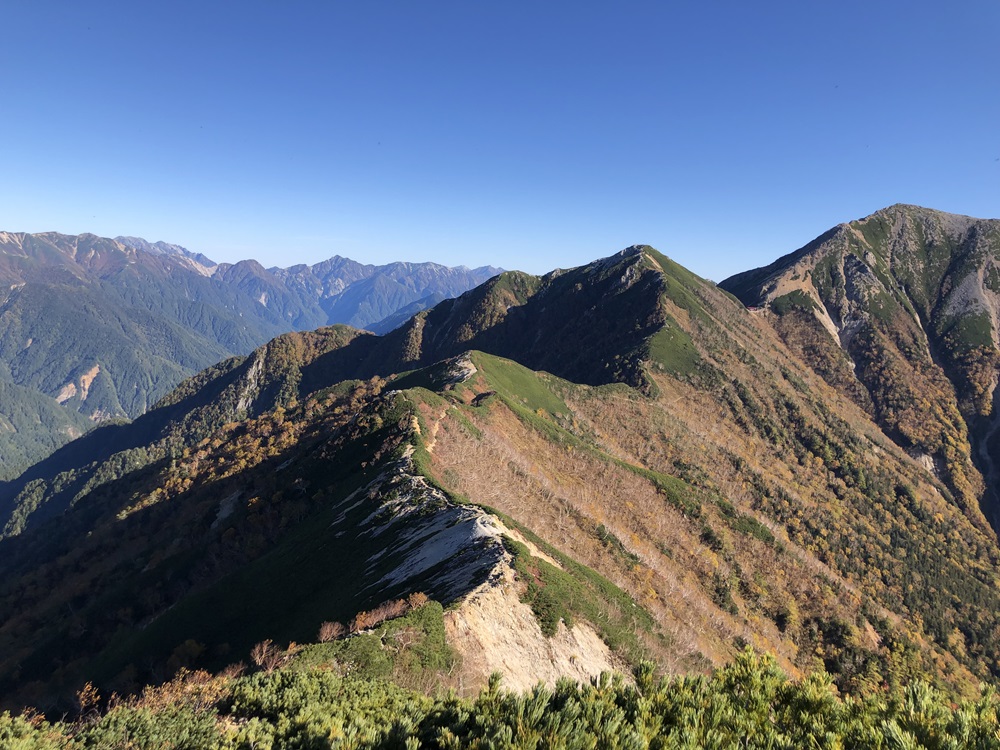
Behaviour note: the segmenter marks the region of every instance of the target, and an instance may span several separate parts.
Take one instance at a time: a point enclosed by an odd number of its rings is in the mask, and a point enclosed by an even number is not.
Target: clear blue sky
[[[1000,8],[996,0],[860,2],[564,2],[208,0],[153,3],[41,0],[4,3],[0,13],[1,166],[0,230],[138,235],[175,242],[223,261],[255,256],[267,265],[314,262],[338,253],[368,262],[424,260],[540,271],[578,265],[638,242],[651,244],[703,276],[717,280],[792,250],[834,225],[900,201],[989,218],[1000,216]]]

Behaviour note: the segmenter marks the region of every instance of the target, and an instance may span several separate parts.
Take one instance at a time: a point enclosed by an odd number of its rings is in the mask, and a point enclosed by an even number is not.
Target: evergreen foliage
[[[582,750],[823,749],[991,750],[1000,744],[1000,702],[993,691],[985,688],[979,698],[955,705],[931,687],[919,681],[895,690],[878,689],[855,695],[840,695],[825,672],[816,672],[799,681],[788,680],[771,659],[746,650],[714,674],[656,679],[649,664],[639,667],[634,685],[607,673],[585,685],[563,679],[551,687],[540,685],[525,693],[507,692],[496,678],[472,700],[450,694],[433,697],[385,681],[341,676],[329,669],[282,669],[233,678],[193,674],[108,709],[103,715],[93,712],[71,723],[48,723],[36,715],[0,714],[0,745],[21,750],[118,748],[208,750],[303,748],[351,748],[355,750],[492,748]]]

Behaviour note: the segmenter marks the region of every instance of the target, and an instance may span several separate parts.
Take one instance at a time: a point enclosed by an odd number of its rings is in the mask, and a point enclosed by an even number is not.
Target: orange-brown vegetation
[[[888,679],[885,670],[912,670],[934,663],[960,682],[972,683],[968,673],[928,635],[948,620],[927,620],[927,606],[939,617],[947,613],[914,595],[915,571],[898,565],[899,540],[921,545],[927,529],[917,527],[918,518],[933,519],[929,537],[946,546],[939,554],[955,557],[970,545],[986,553],[990,541],[961,519],[957,508],[929,480],[914,480],[915,464],[875,429],[853,405],[808,373],[754,373],[755,363],[742,364],[735,349],[724,366],[744,377],[709,392],[660,375],[654,378],[659,394],[655,401],[616,387],[596,389],[567,386],[559,391],[572,414],[538,417],[567,432],[561,441],[500,400],[443,414],[432,456],[434,471],[450,489],[486,506],[497,508],[625,589],[661,622],[667,639],[648,644],[668,668],[685,669],[705,658],[714,663],[724,663],[741,644],[749,643],[777,655],[787,669],[808,669],[819,655],[830,667],[854,659],[848,680]],[[898,508],[895,491],[912,493],[911,510]],[[642,469],[669,475],[665,480],[651,480]],[[672,486],[669,476],[683,479],[687,488]],[[678,501],[675,492],[694,501],[693,507]],[[783,346],[761,334],[766,344],[780,350]]]
[[[399,617],[414,609],[428,602],[428,597],[421,592],[413,592],[403,599],[386,601],[369,611],[362,611],[357,613],[348,626],[348,631],[352,634],[375,627],[385,621]]]
[[[340,622],[335,622],[327,621],[322,623],[318,631],[317,640],[322,643],[326,643],[342,637],[347,634],[348,630],[346,626]]]

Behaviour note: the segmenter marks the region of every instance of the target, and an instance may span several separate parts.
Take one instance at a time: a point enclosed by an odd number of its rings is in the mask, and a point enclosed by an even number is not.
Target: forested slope
[[[555,644],[598,642],[601,662],[626,670],[648,659],[668,673],[700,672],[729,663],[748,645],[770,654],[786,673],[801,677],[821,664],[841,691],[857,695],[892,691],[923,678],[952,696],[974,695],[978,681],[997,675],[998,551],[993,533],[972,522],[937,476],[898,447],[862,409],[802,363],[762,316],[649,248],[637,247],[585,267],[543,277],[507,273],[382,338],[342,326],[281,336],[246,358],[231,359],[189,380],[142,418],[67,447],[8,489],[0,554],[0,648],[7,705],[65,706],[88,679],[102,691],[130,692],[181,667],[220,669],[261,642],[312,641],[324,622],[341,623],[336,649],[368,646],[388,659],[395,642],[358,641],[372,612],[420,594],[450,605],[443,626],[460,659],[445,671],[420,678],[423,686],[479,686],[493,668],[524,675],[582,659]],[[517,650],[544,655],[514,666],[473,658],[472,646],[507,637],[506,620],[482,615],[520,608],[532,614],[519,630]],[[582,319],[596,332],[581,352]]]
[[[918,207],[897,205],[834,229],[798,251],[766,267],[734,276],[720,284],[750,305],[767,306],[773,326],[792,350],[830,383],[868,411],[891,438],[940,476],[971,520],[985,526],[983,514],[998,526],[996,425],[994,403],[1000,348],[1000,222],[948,214]]]

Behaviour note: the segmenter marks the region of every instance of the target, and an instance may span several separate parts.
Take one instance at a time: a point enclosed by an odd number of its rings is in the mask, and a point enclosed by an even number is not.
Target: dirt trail
[[[425,441],[425,447],[428,453],[432,453],[436,444],[436,440],[440,427],[442,421],[451,407],[445,406],[431,423],[428,428],[428,434]]]

